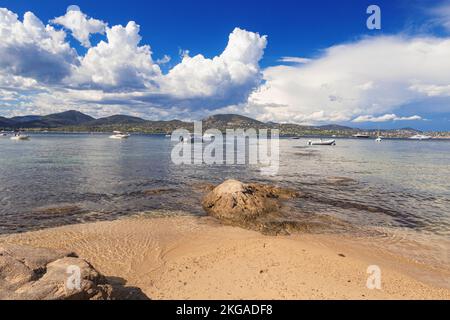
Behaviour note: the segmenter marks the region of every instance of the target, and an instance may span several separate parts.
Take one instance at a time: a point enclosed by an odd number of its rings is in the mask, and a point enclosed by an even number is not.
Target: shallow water
[[[339,139],[336,147],[306,147],[307,140],[281,139],[280,171],[277,176],[268,178],[261,175],[259,168],[250,166],[175,166],[170,159],[173,144],[164,136],[136,135],[125,141],[108,140],[108,135],[58,134],[33,135],[31,141],[16,142],[0,137],[0,234],[8,234],[88,221],[109,220],[153,209],[182,210],[198,215],[204,214],[200,204],[205,184],[217,184],[230,177],[249,182],[269,182],[303,191],[304,196],[291,204],[292,212],[300,218],[315,221],[319,217],[331,217],[327,227],[327,232],[369,234],[374,238],[373,245],[389,247],[417,260],[445,266],[449,263],[450,233],[450,141],[425,141],[385,140],[380,145],[371,140]],[[350,227],[332,221],[347,221]]]

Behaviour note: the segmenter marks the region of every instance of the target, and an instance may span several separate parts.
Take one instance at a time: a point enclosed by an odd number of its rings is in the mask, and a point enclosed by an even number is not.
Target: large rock
[[[0,300],[89,300],[112,299],[113,290],[104,277],[97,272],[89,263],[79,258],[73,253],[64,251],[60,251],[45,249],[38,249],[29,247],[12,245],[0,245]],[[80,288],[68,285],[72,270],[80,271]]]
[[[209,215],[217,218],[227,224],[243,227],[249,229],[258,230],[265,233],[276,234],[286,231],[293,223],[287,219],[283,219],[283,214],[281,210],[283,206],[283,200],[287,200],[299,196],[299,193],[294,191],[261,184],[247,184],[234,180],[228,180],[211,191],[204,199],[202,204],[204,209]]]

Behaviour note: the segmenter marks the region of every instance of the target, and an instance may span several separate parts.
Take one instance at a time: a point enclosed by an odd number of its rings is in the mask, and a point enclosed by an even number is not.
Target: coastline
[[[113,133],[115,131],[121,131],[119,127],[100,131],[56,130],[32,129],[26,129],[20,130],[23,132],[38,135],[50,134],[71,135],[105,135]],[[299,134],[281,133],[279,137],[284,139],[301,138],[306,139],[313,138],[327,138],[350,139],[359,139],[350,134],[341,134],[337,135],[333,132],[321,132],[323,133],[305,134]],[[431,139],[423,140],[414,140],[407,136],[399,136],[393,135],[382,138],[385,140],[394,140],[417,141],[446,141],[450,140],[450,135],[441,135],[443,136],[435,135]],[[161,136],[170,135],[172,131],[149,131],[141,130],[143,131],[123,130],[129,132],[133,135],[140,135]],[[369,139],[376,139],[377,135],[374,133],[370,135]],[[435,132],[424,132],[427,134],[435,134]]]
[[[157,300],[234,299],[290,299],[443,299],[450,300],[450,289],[429,282],[425,283],[414,276],[427,267],[380,250],[371,250],[354,240],[332,235],[303,234],[273,237],[242,229],[223,225],[213,218],[187,216],[181,211],[178,215],[164,217],[147,214],[110,222],[98,222],[68,226],[21,234],[1,236],[0,242],[44,248],[71,250],[88,261],[111,281],[139,288],[151,299]],[[382,271],[382,290],[369,290],[366,285],[368,277],[367,268],[371,265],[378,265]]]

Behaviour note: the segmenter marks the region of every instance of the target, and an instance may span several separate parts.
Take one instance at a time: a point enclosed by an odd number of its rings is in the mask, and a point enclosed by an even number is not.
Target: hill
[[[267,125],[262,122],[258,121],[254,119],[239,115],[231,114],[226,115],[222,114],[220,115],[215,115],[207,118],[203,120],[203,124],[204,128],[215,128],[221,130],[226,128],[230,129],[237,128],[243,128],[241,129],[249,128],[253,128],[257,129],[261,127],[267,127]]]
[[[185,122],[177,120],[163,121],[151,121],[136,117],[124,115],[115,115],[108,117],[97,119],[77,111],[69,111],[43,116],[34,115],[30,116],[15,117],[11,119],[0,117],[0,130],[18,130],[18,129],[39,131],[43,130],[73,132],[111,132],[115,130],[136,133],[170,134],[177,129],[186,129],[192,132],[194,126],[192,122]],[[224,132],[228,129],[279,129],[282,136],[334,136],[351,137],[357,132],[361,132],[376,138],[378,130],[362,130],[334,124],[321,126],[307,126],[295,124],[279,124],[272,122],[265,123],[248,117],[234,114],[219,114],[207,118],[203,120],[203,129],[217,129]],[[403,128],[405,129],[381,130],[384,137],[409,137],[420,131],[410,128]]]
[[[128,116],[124,115],[115,115],[108,117],[102,118],[88,122],[87,125],[92,126],[114,125],[123,124],[142,124],[148,121],[145,120],[137,117]]]
[[[94,118],[80,112],[71,110],[65,112],[47,115],[48,116],[33,116],[17,117],[10,119],[13,123],[13,128],[28,128],[33,129],[40,128],[44,128],[48,129],[53,128],[57,128],[67,126],[81,125],[90,121],[96,120]]]
[[[20,116],[11,118],[11,120],[17,123],[29,123],[29,122],[41,120],[44,117],[40,116],[31,115],[27,116]]]
[[[344,131],[355,130],[359,130],[357,129],[348,127],[334,124],[330,124],[332,125],[327,125],[315,127],[321,130],[336,131]]]
[[[0,118],[0,128],[12,128],[10,127],[14,126],[15,122],[12,120],[7,118],[1,117]]]

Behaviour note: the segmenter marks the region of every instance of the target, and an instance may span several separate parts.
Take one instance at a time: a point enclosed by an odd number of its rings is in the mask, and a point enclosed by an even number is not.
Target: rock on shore
[[[38,249],[24,246],[10,245],[0,245],[0,300],[104,300],[112,298],[113,288],[109,285],[104,277],[100,274],[87,262],[77,257],[74,253],[63,251],[44,249]],[[70,276],[69,270],[76,268],[80,272],[80,288],[70,289],[67,284]]]
[[[261,231],[268,234],[288,233],[291,229],[297,229],[301,228],[297,222],[291,220],[282,213],[283,201],[300,196],[299,192],[267,185],[257,184],[245,184],[236,180],[228,180],[211,191],[204,199],[202,204],[204,209],[209,215],[217,218],[224,223],[249,229]]]

